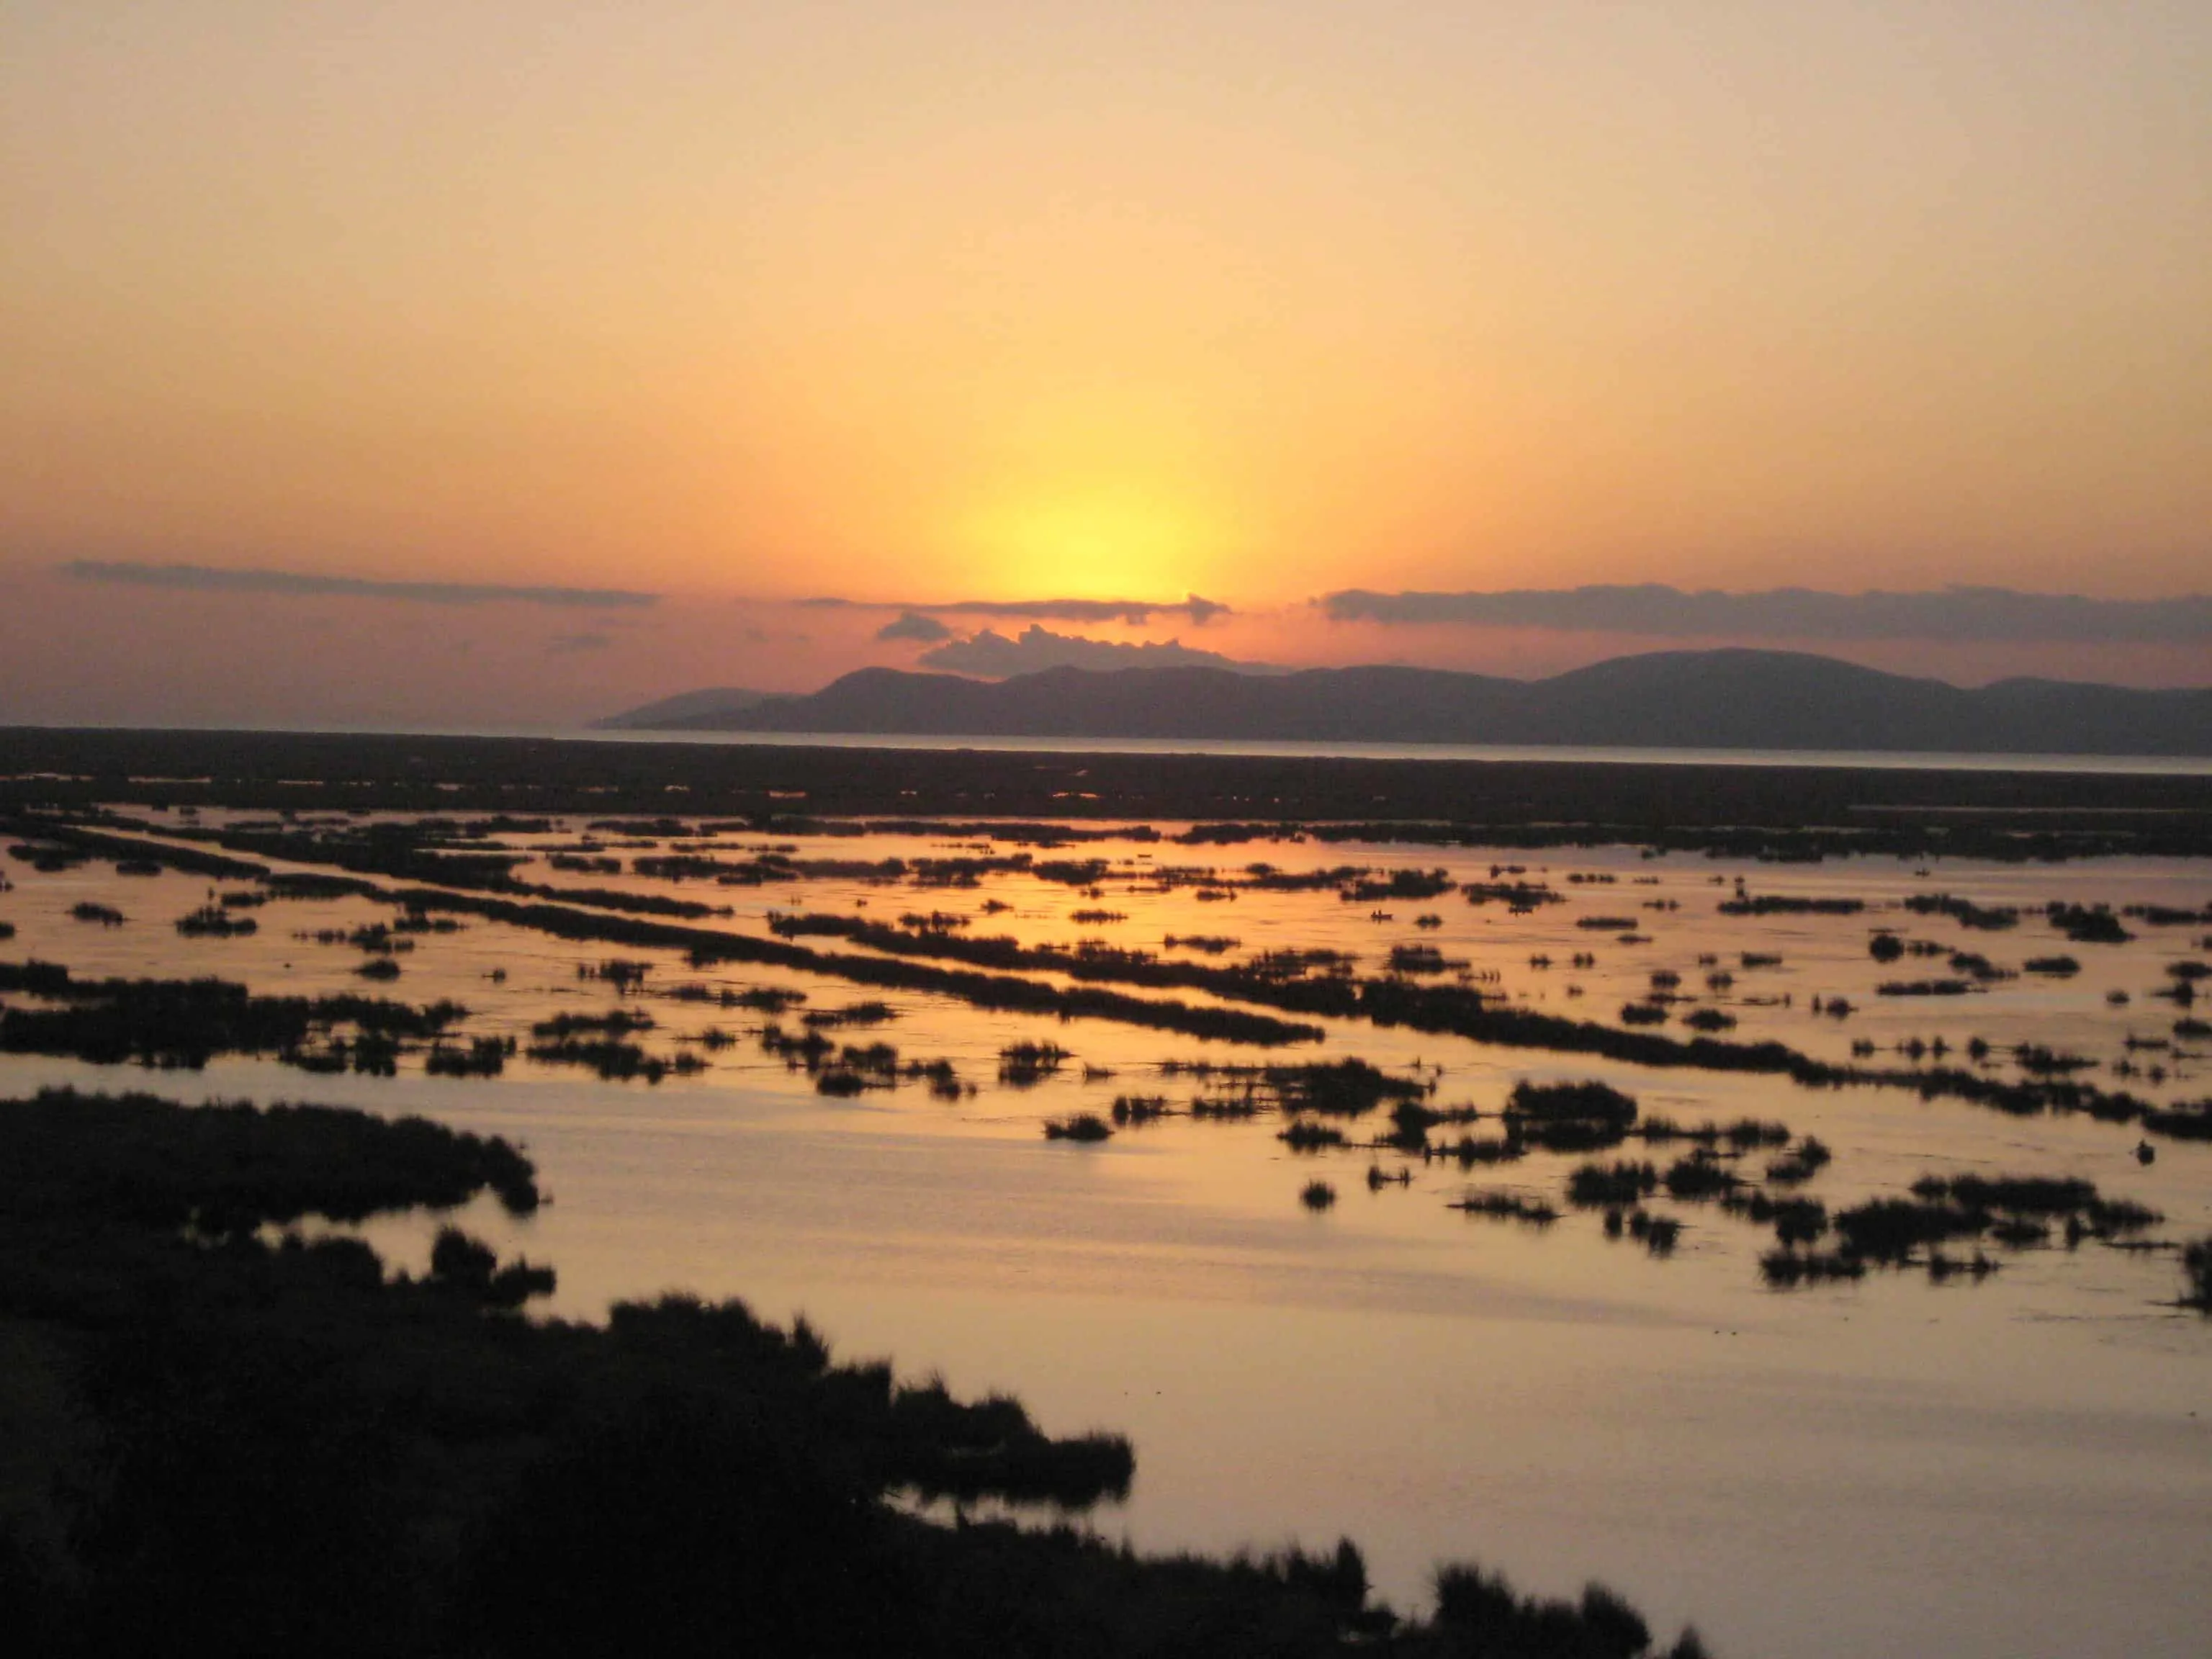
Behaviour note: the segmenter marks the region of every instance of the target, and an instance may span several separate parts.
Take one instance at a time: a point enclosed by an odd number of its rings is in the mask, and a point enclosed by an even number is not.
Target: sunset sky
[[[1077,636],[1289,665],[1396,659],[1532,675],[1619,652],[1723,641],[1802,647],[1970,683],[2021,671],[2150,684],[2212,684],[2212,5],[2172,3],[682,3],[14,0],[0,32],[0,720],[568,725],[701,684],[805,689],[860,663],[908,664],[988,629],[1019,651]],[[1935,594],[1958,586],[2163,605],[1838,605],[1814,629],[1771,590]],[[1565,590],[1656,584],[1747,597],[1700,611]],[[1527,601],[1386,601],[1524,591]]]

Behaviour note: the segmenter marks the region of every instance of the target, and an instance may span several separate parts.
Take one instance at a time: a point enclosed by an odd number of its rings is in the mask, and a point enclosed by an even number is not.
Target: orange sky
[[[180,715],[235,719],[307,694],[374,721],[428,690],[469,718],[572,717],[692,683],[808,684],[860,660],[907,660],[867,635],[738,600],[1209,596],[1244,617],[1094,631],[1298,662],[1403,657],[1526,672],[1626,642],[1328,625],[1305,603],[1336,588],[1472,590],[1649,581],[1724,588],[2005,586],[2142,599],[2203,591],[2212,562],[2212,8],[2190,3],[1123,3],[379,4],[210,0],[131,6],[18,1],[0,34],[0,574],[1,719],[94,717],[126,681]],[[660,605],[615,627],[535,608],[233,595],[241,635],[210,678],[205,596],[90,587],[54,573],[73,559],[657,593]],[[2023,667],[2204,681],[2205,651],[1920,657],[1957,678]],[[276,641],[325,629],[346,648],[290,653]],[[392,638],[419,645],[402,684]]]

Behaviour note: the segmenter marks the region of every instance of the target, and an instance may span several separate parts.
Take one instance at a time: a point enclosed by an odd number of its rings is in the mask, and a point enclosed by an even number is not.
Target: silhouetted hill
[[[696,729],[750,708],[778,695],[738,688],[710,688],[672,696],[595,723],[602,730],[660,730],[683,726]]]
[[[1630,655],[1533,683],[1439,670],[1370,665],[1261,678],[1200,667],[1093,671],[1060,669],[994,682],[883,669],[859,670],[808,696],[759,700],[744,708],[659,716],[659,703],[607,722],[634,728],[960,736],[1232,738],[1316,741],[2212,756],[2212,690],[2150,690],[2021,678],[1972,690],[1805,653],[1727,649]]]

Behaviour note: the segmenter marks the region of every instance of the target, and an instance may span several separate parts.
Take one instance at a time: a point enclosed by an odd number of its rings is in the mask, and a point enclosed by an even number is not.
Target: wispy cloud
[[[1981,586],[1914,592],[1843,593],[1791,588],[1740,592],[1680,590],[1662,584],[1486,592],[1382,593],[1354,589],[1329,593],[1316,602],[1331,620],[1401,625],[1453,624],[1599,632],[1675,638],[1756,638],[1839,641],[1906,640],[1964,642],[2096,642],[2183,643],[2212,640],[2212,596],[2193,595],[2148,600],[2117,600]]]
[[[550,641],[547,649],[549,654],[560,655],[607,649],[614,643],[612,635],[604,632],[589,631],[558,635]]]
[[[968,638],[951,641],[923,653],[918,661],[925,667],[998,679],[1061,666],[1097,670],[1201,666],[1264,675],[1285,672],[1271,665],[1238,661],[1216,653],[1185,647],[1180,641],[1127,643],[1059,634],[1034,623],[1017,638],[1009,638],[987,628]]]
[[[179,563],[77,560],[63,565],[64,573],[78,580],[161,588],[213,592],[272,593],[288,596],[362,598],[452,605],[514,603],[585,609],[647,607],[659,603],[659,595],[631,590],[390,580],[261,568],[230,568]]]
[[[808,607],[897,611],[918,615],[975,615],[1020,620],[1090,623],[1119,622],[1139,626],[1159,616],[1185,615],[1199,626],[1231,610],[1226,605],[1189,593],[1181,601],[1062,599],[1018,600],[967,599],[942,602],[861,600],[839,597],[819,597],[798,602]]]

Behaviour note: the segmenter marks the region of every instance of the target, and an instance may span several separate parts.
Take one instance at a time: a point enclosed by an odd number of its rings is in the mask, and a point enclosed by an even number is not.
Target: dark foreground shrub
[[[680,1656],[739,1652],[828,1656],[908,1650],[921,1600],[897,1560],[884,1512],[793,1447],[728,1408],[678,1396],[574,1431],[533,1467],[477,1531],[464,1561],[458,1624],[500,1654],[595,1656],[629,1650]]]

